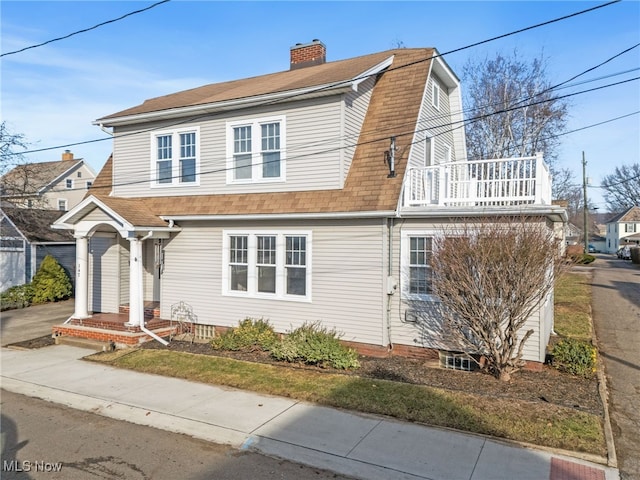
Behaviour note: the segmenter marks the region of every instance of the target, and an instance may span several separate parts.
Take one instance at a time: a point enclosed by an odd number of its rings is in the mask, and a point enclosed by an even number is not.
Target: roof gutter
[[[166,221],[192,221],[223,220],[275,220],[324,219],[345,219],[368,218],[385,218],[395,216],[396,212],[392,210],[383,210],[379,211],[346,212],[324,213],[320,212],[312,213],[296,213],[274,214],[254,214],[242,215],[244,214],[230,215],[160,215],[160,218]]]

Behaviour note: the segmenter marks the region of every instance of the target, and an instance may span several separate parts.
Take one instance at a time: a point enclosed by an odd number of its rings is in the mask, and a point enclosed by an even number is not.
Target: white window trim
[[[87,190],[90,189],[93,183],[93,181],[89,180],[88,179],[85,183],[85,186]]]
[[[201,164],[200,133],[200,126],[192,126],[183,128],[166,130],[154,131],[150,134],[150,188],[186,188],[200,185],[200,168]],[[196,133],[196,151],[195,182],[180,182],[180,142],[179,135],[183,133]],[[157,183],[157,137],[172,135],[172,179],[171,183]]]
[[[56,209],[60,211],[68,211],[68,200],[64,198],[58,198],[56,202]],[[61,210],[60,207],[60,202],[64,202],[64,206],[65,206],[64,210]]]
[[[277,183],[286,181],[286,116],[267,117],[248,119],[229,122],[226,123],[226,183],[236,185],[262,183]],[[261,134],[259,126],[266,123],[280,123],[280,176],[276,177],[262,178],[262,163],[260,158],[261,148]],[[249,179],[234,179],[234,141],[233,128],[241,126],[251,126],[252,136],[252,177]]]
[[[65,185],[66,189],[73,189],[74,187],[74,180],[69,178],[65,179]],[[70,181],[70,185],[69,187],[69,183]]]
[[[312,232],[308,230],[259,230],[247,229],[243,230],[235,229],[225,229],[222,233],[223,237],[222,260],[222,296],[301,302],[310,303],[312,299]],[[286,294],[285,251],[287,236],[306,236],[306,296]],[[276,236],[276,293],[258,292],[257,287],[257,236]],[[248,236],[248,268],[247,291],[230,290],[229,281],[230,236]]]
[[[440,299],[434,294],[413,294],[409,292],[410,282],[410,237],[431,237],[433,241],[432,247],[434,252],[437,239],[442,237],[442,232],[434,229],[403,229],[401,233],[400,256],[401,260],[400,269],[400,289],[403,301],[417,301],[440,302]]]
[[[440,109],[440,98],[441,90],[439,86],[436,82],[437,81],[433,80],[432,85],[432,105],[435,109],[439,111]]]
[[[427,167],[432,166],[436,164],[435,157],[435,151],[436,137],[427,132],[425,136],[425,146],[424,151],[423,166]]]

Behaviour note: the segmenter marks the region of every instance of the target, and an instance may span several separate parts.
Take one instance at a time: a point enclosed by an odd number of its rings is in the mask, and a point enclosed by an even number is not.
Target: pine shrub
[[[355,350],[348,348],[340,343],[338,333],[334,330],[330,330],[317,323],[306,323],[293,331],[271,350],[271,354],[275,359],[290,362],[299,362],[324,368],[329,367],[339,369],[359,368],[359,364]]]
[[[53,302],[66,299],[72,295],[72,284],[67,274],[63,268],[53,256],[47,255],[43,260],[38,270],[31,283],[33,291],[33,303],[40,303]]]

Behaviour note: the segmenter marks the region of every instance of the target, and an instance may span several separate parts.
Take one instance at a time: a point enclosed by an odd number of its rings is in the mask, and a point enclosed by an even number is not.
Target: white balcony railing
[[[474,161],[464,161],[419,168],[410,168],[407,174],[404,189],[404,206],[508,206],[528,204],[540,205],[551,204],[551,176],[548,167],[542,157],[542,153],[532,157],[523,157]]]

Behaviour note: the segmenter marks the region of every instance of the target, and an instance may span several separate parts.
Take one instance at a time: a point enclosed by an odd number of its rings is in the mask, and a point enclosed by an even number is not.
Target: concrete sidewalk
[[[616,480],[620,477],[616,469],[547,451],[524,448],[483,437],[396,421],[377,416],[352,413],[313,405],[288,399],[124,370],[80,360],[93,351],[69,346],[58,345],[34,350],[1,349],[1,387],[6,390],[46,400],[113,418],[189,435],[201,439],[256,451],[367,480],[410,479],[451,480],[601,480]]]

